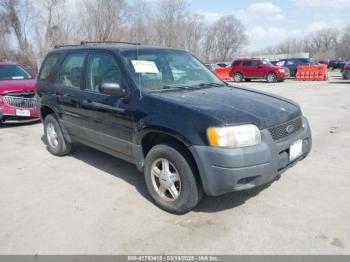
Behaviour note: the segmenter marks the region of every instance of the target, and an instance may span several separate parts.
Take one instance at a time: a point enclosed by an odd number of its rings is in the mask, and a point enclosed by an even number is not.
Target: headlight
[[[261,141],[261,134],[259,129],[254,125],[249,124],[247,125],[236,126],[226,127],[212,127],[207,129],[207,134],[210,145],[216,147],[244,147],[258,145]]]

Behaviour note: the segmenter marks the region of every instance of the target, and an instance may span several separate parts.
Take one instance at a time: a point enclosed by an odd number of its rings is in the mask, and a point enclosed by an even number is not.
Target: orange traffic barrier
[[[296,80],[301,81],[323,81],[327,80],[327,74],[328,76],[327,70],[327,66],[325,65],[309,65],[305,66],[299,66],[297,69]]]
[[[214,71],[217,76],[221,79],[226,81],[230,81],[232,80],[231,71],[231,67],[228,67],[224,68],[216,68]]]

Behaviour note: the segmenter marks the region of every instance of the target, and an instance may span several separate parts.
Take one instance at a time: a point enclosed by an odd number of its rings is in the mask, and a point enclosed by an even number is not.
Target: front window
[[[32,76],[21,67],[17,65],[1,65],[0,68],[0,80],[15,80],[32,79]]]
[[[185,52],[172,50],[134,50],[132,51],[124,51],[122,54],[124,61],[133,75],[133,78],[138,88],[146,92],[156,92],[183,89],[189,89],[218,86],[222,86],[225,84],[215,76],[210,70],[191,55]]]

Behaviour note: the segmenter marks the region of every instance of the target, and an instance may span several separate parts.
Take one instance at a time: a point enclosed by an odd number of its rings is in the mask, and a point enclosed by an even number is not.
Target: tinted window
[[[49,76],[53,68],[56,64],[59,58],[59,55],[51,55],[47,56],[41,67],[41,69],[39,79],[42,80],[46,80]]]
[[[29,73],[24,70],[24,69],[17,65],[1,65],[0,68],[0,80],[14,80],[31,79],[32,77]]]
[[[293,65],[296,63],[292,60],[288,60],[286,64],[287,65]]]
[[[78,88],[80,88],[81,79],[81,75],[85,57],[85,54],[71,54],[66,57],[64,62],[59,71],[57,76],[56,83],[61,84],[67,87]]]
[[[252,66],[252,62],[250,61],[244,61],[243,64],[243,66]]]
[[[233,66],[239,66],[241,62],[240,60],[236,60],[238,61],[234,61],[232,65]]]
[[[259,61],[252,61],[251,64],[251,66],[256,67],[258,67],[260,63]]]
[[[113,57],[109,55],[105,54],[91,54],[89,58],[87,66],[87,78],[86,89],[98,92],[99,90],[99,85],[104,82],[108,82],[117,83],[121,86],[121,71],[119,66]]]

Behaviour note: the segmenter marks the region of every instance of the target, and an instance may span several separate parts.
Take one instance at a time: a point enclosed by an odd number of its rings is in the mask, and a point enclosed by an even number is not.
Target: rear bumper
[[[267,129],[261,132],[262,137],[262,141],[259,145],[251,147],[232,149],[216,148],[205,146],[191,146],[190,149],[196,161],[200,174],[204,190],[207,195],[216,196],[229,192],[250,189],[267,183],[272,181],[280,174],[307,156],[311,149],[312,143],[310,128],[306,118],[303,118],[303,127],[297,132],[279,141],[274,141]],[[290,145],[298,140],[303,140],[303,153],[299,158],[291,162],[289,160],[289,151]]]

